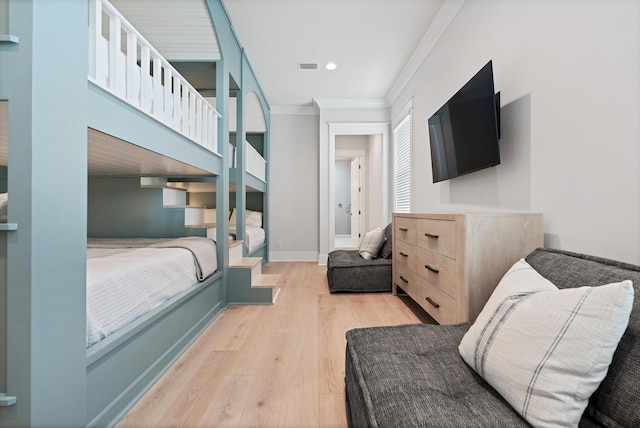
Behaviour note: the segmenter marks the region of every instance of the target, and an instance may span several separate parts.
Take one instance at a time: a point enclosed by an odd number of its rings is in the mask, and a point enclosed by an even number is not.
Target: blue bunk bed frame
[[[8,173],[8,193],[24,195],[24,202],[16,197],[9,210],[9,221],[14,227],[2,232],[7,234],[5,287],[0,289],[6,299],[6,337],[0,332],[0,360],[6,374],[0,378],[0,391],[17,398],[12,406],[0,408],[0,427],[18,425],[113,426],[228,305],[228,240],[228,220],[230,171],[227,166],[229,125],[228,95],[217,97],[215,108],[222,116],[217,128],[218,154],[207,150],[87,80],[87,38],[86,19],[91,8],[84,2],[65,2],[64,9],[56,2],[8,0],[9,34],[0,38],[0,100],[8,100],[9,149],[12,167]],[[90,128],[206,171],[216,180],[218,271],[205,281],[173,298],[169,302],[90,348],[85,350],[85,283],[87,216],[86,137]],[[229,95],[231,78],[238,83],[241,100],[247,92],[256,92],[263,106],[267,127],[264,158],[269,159],[269,107],[220,0],[206,0],[223,58],[216,63],[217,92]],[[52,177],[68,183],[69,195],[62,195],[57,200],[50,196],[60,184],[46,178]],[[236,185],[244,190],[251,179],[244,172],[236,174]],[[260,189],[264,196],[264,224],[268,226],[267,182]],[[238,223],[244,224],[245,197],[240,195]],[[238,116],[237,139],[245,139],[243,118]],[[55,245],[49,241],[63,229],[66,235]],[[51,77],[43,65],[53,65],[59,74]],[[64,96],[66,109],[54,109]],[[53,133],[49,139],[38,131],[44,128]],[[46,213],[41,210],[52,201],[57,203]],[[267,243],[258,249],[266,260]],[[65,253],[63,265],[56,253]]]

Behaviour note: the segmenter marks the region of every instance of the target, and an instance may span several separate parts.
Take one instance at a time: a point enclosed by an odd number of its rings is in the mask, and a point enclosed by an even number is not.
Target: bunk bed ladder
[[[274,304],[280,292],[278,285],[280,274],[266,274],[262,273],[262,257],[242,257],[230,262],[229,277],[229,304]]]

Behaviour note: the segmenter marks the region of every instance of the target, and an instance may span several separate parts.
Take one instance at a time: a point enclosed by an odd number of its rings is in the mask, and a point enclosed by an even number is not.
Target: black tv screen
[[[499,142],[499,104],[494,89],[492,61],[490,61],[474,76],[445,104],[428,120],[431,152],[432,173],[434,183],[500,164]]]

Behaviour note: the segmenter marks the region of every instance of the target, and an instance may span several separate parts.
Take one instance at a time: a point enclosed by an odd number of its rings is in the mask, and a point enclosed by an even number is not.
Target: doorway
[[[335,199],[335,211],[334,216],[335,238],[334,247],[345,249],[359,247],[360,239],[364,235],[365,201],[366,182],[365,155],[365,150],[345,150],[337,149],[334,168],[335,174],[335,187],[334,191]]]
[[[373,196],[374,204],[365,204],[374,208],[366,210],[371,220],[365,219],[365,229],[368,223],[377,226],[386,226],[389,221],[391,210],[388,202],[390,186],[388,179],[389,175],[389,158],[388,154],[389,140],[389,124],[377,122],[365,123],[338,123],[328,122],[328,138],[324,138],[322,132],[320,140],[320,197],[319,230],[319,246],[318,263],[326,266],[329,252],[335,249],[335,188],[334,181],[336,148],[340,146],[336,141],[340,136],[349,135],[369,136],[376,139],[376,148],[373,160],[367,160],[368,176],[373,177],[379,183],[376,187],[370,180],[366,180],[368,184],[369,194]]]
[[[351,229],[351,247],[358,247],[362,236],[369,230],[379,226],[384,227],[388,222],[389,215],[388,198],[388,153],[388,124],[330,124],[329,155],[329,201],[331,209],[329,215],[329,240],[330,250],[340,248],[336,239],[336,209],[337,205],[335,184],[336,176],[335,163],[336,159],[354,158],[359,157],[361,161],[360,178],[360,186],[356,187],[360,192],[359,210],[355,211],[352,201],[351,212],[359,212],[359,216],[351,216],[354,224],[357,224],[357,229]]]

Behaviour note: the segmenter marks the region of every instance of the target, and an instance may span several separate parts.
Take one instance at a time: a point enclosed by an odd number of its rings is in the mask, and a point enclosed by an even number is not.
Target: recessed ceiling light
[[[330,62],[326,64],[325,68],[328,70],[334,70],[338,67],[337,66],[334,62]]]

